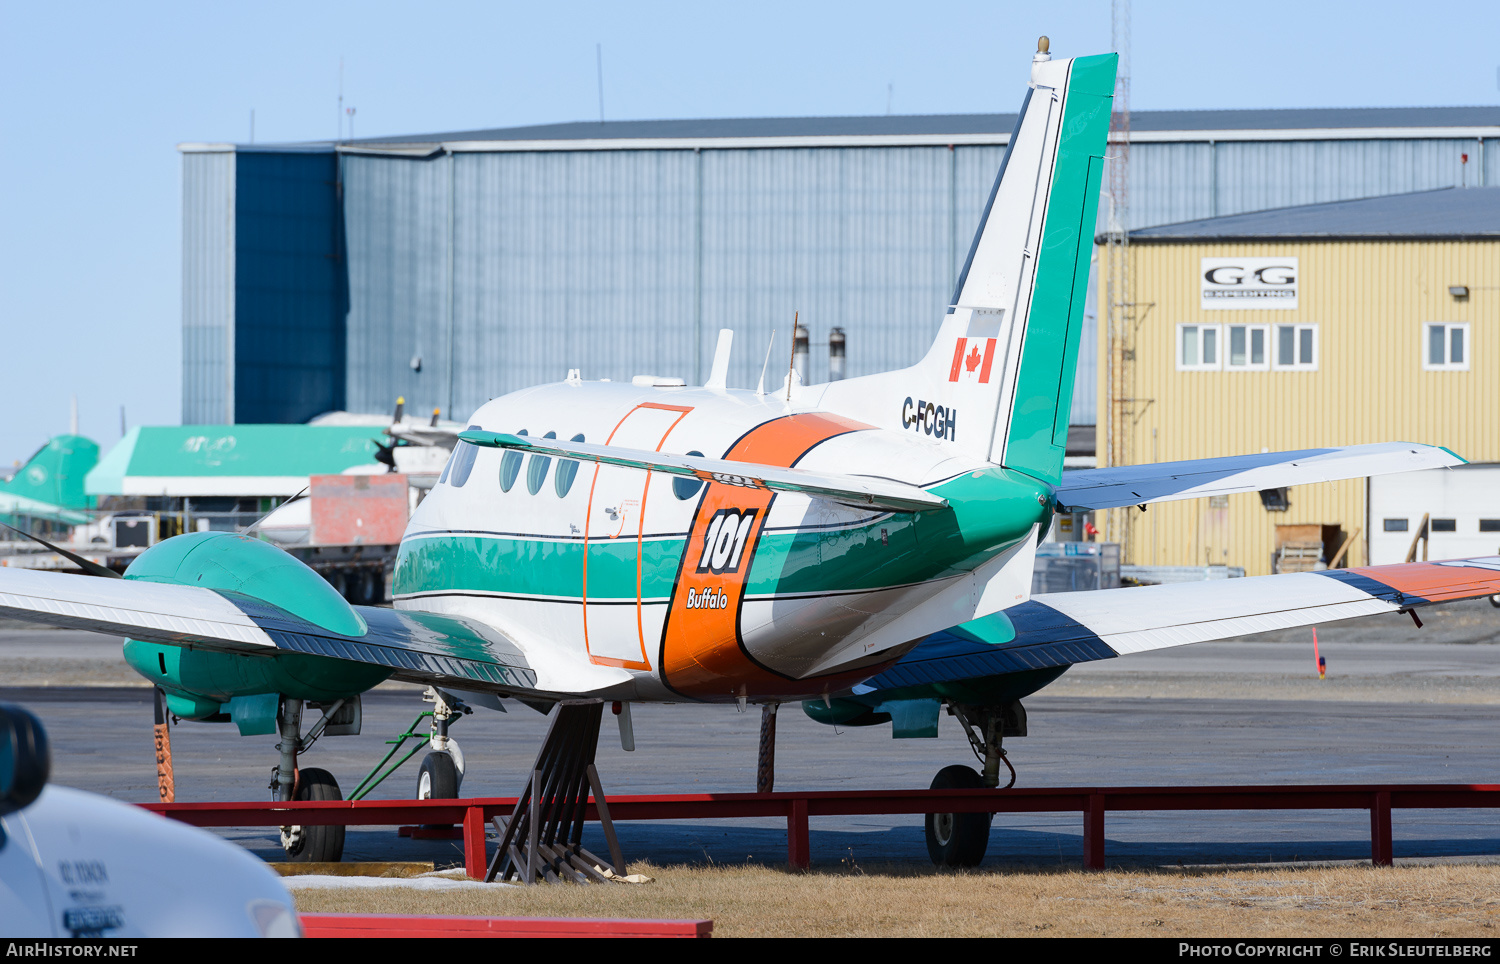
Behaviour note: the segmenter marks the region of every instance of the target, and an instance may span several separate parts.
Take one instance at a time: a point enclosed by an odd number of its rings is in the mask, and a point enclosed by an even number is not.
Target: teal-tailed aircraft
[[[1115,54],[1058,60],[1037,52],[1019,117],[963,271],[926,355],[908,368],[811,387],[788,379],[750,391],[726,385],[731,336],[722,335],[706,385],[644,375],[626,383],[567,379],[493,399],[473,413],[438,482],[409,522],[394,573],[394,609],[349,606],[312,571],[270,544],[227,533],[189,533],[140,554],[121,581],[0,569],[0,614],[128,636],[126,660],[167,694],[172,712],[186,719],[232,719],[245,731],[283,734],[275,787],[281,799],[336,795],[326,772],[297,767],[297,753],[326,728],[349,727],[358,694],[387,678],[547,704],[562,701],[808,703],[827,722],[893,721],[920,731],[945,704],[962,722],[987,766],[947,782],[993,783],[1002,735],[1018,726],[1018,702],[1076,663],[1258,631],[1396,611],[1500,591],[1500,558],[1290,574],[1197,584],[1032,596],[1033,550],[1057,512],[1137,505],[1461,463],[1443,448],[1403,442],[1065,473],[1063,457],[1116,69]],[[983,854],[988,822],[929,821],[929,845],[939,863],[972,864]],[[330,858],[332,842],[289,837],[288,848],[303,857]],[[452,789],[454,765],[430,760],[430,778]],[[323,707],[324,719],[302,730],[305,707]]]

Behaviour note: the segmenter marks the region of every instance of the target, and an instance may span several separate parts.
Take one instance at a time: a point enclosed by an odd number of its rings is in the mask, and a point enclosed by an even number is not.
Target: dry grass
[[[637,863],[630,870],[655,876],[655,883],[635,886],[562,886],[498,889],[491,892],[303,891],[296,898],[302,912],[450,914],[488,916],[606,917],[713,919],[715,936],[1021,936],[1494,937],[1500,934],[1500,866],[1349,867],[1249,870],[1121,870],[1098,873],[1038,870],[944,873],[901,867],[845,867],[798,874],[763,866],[649,867]]]

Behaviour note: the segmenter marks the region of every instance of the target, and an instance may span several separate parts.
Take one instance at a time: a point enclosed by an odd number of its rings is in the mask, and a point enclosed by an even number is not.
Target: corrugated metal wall
[[[1424,139],[1310,140],[1141,143],[1130,146],[1129,225],[1136,228],[1282,207],[1452,187],[1500,184],[1500,139]],[[1108,205],[1101,205],[1101,229]]]
[[[827,379],[827,332],[836,325],[849,331],[849,375],[911,364],[924,351],[941,318],[999,163],[1002,148],[942,148],[464,153],[423,160],[346,155],[344,165],[350,274],[349,405],[357,411],[386,411],[399,394],[417,411],[436,406],[461,418],[488,398],[583,369],[584,377],[624,379],[643,372],[702,379],[720,328],[737,331],[732,384],[755,385],[773,327],[777,333],[772,378],[785,365],[794,311],[812,334],[811,379]]]
[[[1134,424],[1133,453],[1138,463],[1391,441],[1407,441],[1446,446],[1472,462],[1500,462],[1500,242],[1308,242],[1240,244],[1133,244],[1137,300],[1156,304],[1137,333],[1133,383],[1122,387],[1123,395],[1154,400]],[[1146,513],[1130,508],[1130,561],[1139,564],[1244,566],[1251,575],[1269,572],[1275,524],[1341,524],[1348,534],[1365,525],[1364,481],[1292,487],[1288,512],[1267,512],[1255,494],[1230,496],[1226,508],[1216,509],[1206,499],[1155,505]],[[1316,371],[1177,371],[1177,325],[1186,324],[1317,324],[1318,362]],[[1201,257],[1298,257],[1300,306],[1294,310],[1204,310],[1200,305]],[[1469,322],[1470,368],[1466,371],[1425,371],[1423,325],[1428,322]],[[1471,295],[1462,301],[1449,295],[1449,285],[1468,285]],[[1361,536],[1352,562],[1366,562]]]
[[[183,154],[183,298],[182,309],[183,397],[182,418],[183,424],[217,424],[234,422],[233,397],[234,282],[235,272],[235,182],[236,154],[229,152]]]
[[[720,326],[738,331],[733,384],[754,385],[772,327],[778,332],[772,368],[784,365],[794,310],[812,334],[811,378],[825,379],[827,331],[837,324],[848,332],[850,375],[897,367],[918,358],[938,323],[1004,151],[998,146],[473,153],[427,159],[350,155],[342,157],[348,254],[347,406],[354,411],[387,411],[399,394],[415,409],[438,407],[461,418],[488,398],[581,368],[588,379],[650,372],[701,379]],[[1500,180],[1500,140],[1392,140],[1140,143],[1132,144],[1129,222],[1135,227],[1297,204]],[[225,412],[223,352],[211,349],[233,318],[232,295],[225,295],[224,251],[196,238],[233,213],[232,173],[209,182],[206,171],[234,160],[231,155],[189,154],[184,156],[184,418]],[[1087,352],[1080,361],[1071,422],[1095,422],[1098,358]],[[1083,338],[1090,344],[1096,328],[1092,284]]]

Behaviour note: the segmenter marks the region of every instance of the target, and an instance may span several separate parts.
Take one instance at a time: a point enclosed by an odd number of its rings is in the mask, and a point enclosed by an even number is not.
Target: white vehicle
[[[46,736],[37,719],[16,706],[0,706],[0,907],[0,935],[10,938],[301,937],[301,929],[291,896],[271,868],[245,850],[211,834],[98,795],[45,784],[49,766]]]

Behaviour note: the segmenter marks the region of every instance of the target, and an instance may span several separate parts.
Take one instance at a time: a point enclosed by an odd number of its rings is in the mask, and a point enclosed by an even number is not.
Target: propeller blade
[[[68,559],[89,575],[98,577],[111,578],[124,578],[121,574],[99,564],[83,558],[71,552],[44,540],[39,537],[4,523],[0,523],[4,527],[42,545],[52,551]]]
[[[293,496],[263,515],[244,531],[244,535],[249,536],[253,536],[255,532],[264,522],[269,516],[283,506],[295,501],[308,492],[308,487],[306,485]]]

